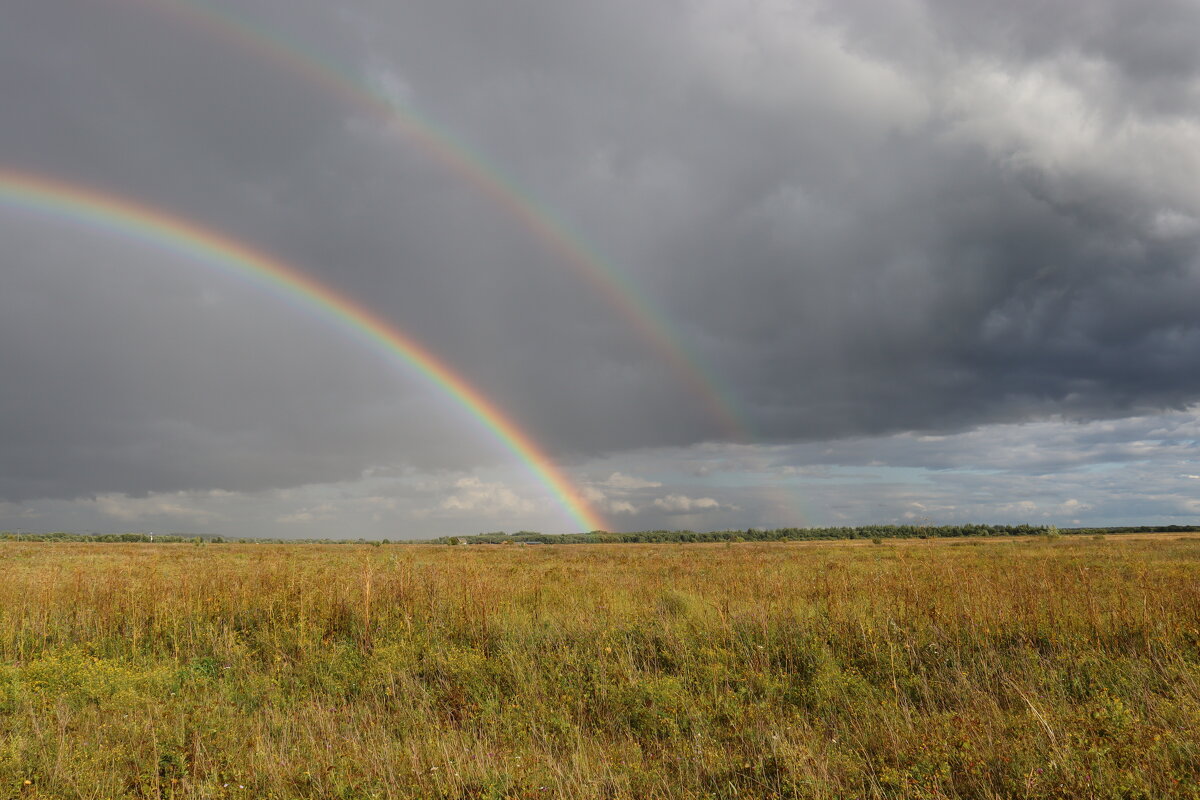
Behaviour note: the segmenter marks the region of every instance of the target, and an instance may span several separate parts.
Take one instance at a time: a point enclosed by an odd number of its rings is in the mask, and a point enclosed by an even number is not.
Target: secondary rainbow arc
[[[362,85],[359,80],[270,31],[264,31],[226,12],[194,0],[133,0],[148,7],[176,14],[188,22],[263,58],[392,125],[419,148],[508,213],[546,247],[585,280],[668,365],[693,396],[699,399],[727,437],[744,442],[755,438],[736,410],[734,403],[684,344],[672,325],[628,279],[599,256],[550,211],[529,197],[497,168],[445,130],[385,93]]]
[[[199,224],[120,196],[48,177],[0,168],[0,204],[70,221],[153,246],[242,279],[283,296],[333,322],[374,349],[409,366],[443,391],[509,450],[554,494],[561,505],[583,530],[605,529],[604,520],[591,508],[578,489],[538,443],[495,404],[434,353],[370,309],[285,262]]]

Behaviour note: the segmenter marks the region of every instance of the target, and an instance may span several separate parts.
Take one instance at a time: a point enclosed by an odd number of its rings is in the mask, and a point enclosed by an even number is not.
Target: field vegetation
[[[429,544],[592,544],[754,542],[787,541],[827,541],[849,539],[877,539],[940,538],[1051,535],[1093,535],[1159,532],[1190,532],[1193,528],[1177,525],[1059,529],[1052,526],[967,524],[955,525],[882,525],[732,530],[699,532],[687,530],[656,530],[621,532],[595,531],[583,533],[547,534],[531,531],[481,533],[476,535],[447,537],[402,542]],[[242,538],[227,540],[221,536],[175,533],[158,535],[141,532],[90,534],[63,532],[24,533],[0,530],[0,541],[124,543],[144,542],[167,543],[258,543],[391,544],[390,540],[340,539],[287,540],[263,538]]]
[[[1200,797],[1200,539],[1173,534],[1137,537],[1090,536],[857,542],[579,545],[575,547],[0,543],[0,798],[1127,798]]]

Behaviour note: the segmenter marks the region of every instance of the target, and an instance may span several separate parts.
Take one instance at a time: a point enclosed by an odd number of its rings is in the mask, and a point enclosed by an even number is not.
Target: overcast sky
[[[615,530],[961,521],[1075,524],[1193,523],[1200,511],[1200,4],[1159,0],[1078,4],[912,0],[897,2],[448,0],[8,0],[0,16],[0,166],[124,197],[271,254],[369,308],[441,358],[538,442]],[[68,219],[0,204],[0,530],[200,531],[233,535],[409,538],[499,530],[573,531],[579,526],[517,457],[416,368],[369,348],[332,321],[203,263]],[[451,140],[500,181],[485,187],[444,149]],[[445,137],[441,151],[414,132],[413,120]],[[316,70],[335,70],[359,88],[342,92]],[[399,119],[373,111],[370,96],[395,103]],[[537,226],[560,226],[556,245]]]

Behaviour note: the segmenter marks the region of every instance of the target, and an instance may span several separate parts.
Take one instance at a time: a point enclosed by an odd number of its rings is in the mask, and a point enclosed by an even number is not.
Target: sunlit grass
[[[581,798],[706,797],[1200,797],[1200,539],[1171,537],[825,544],[400,547],[233,545],[0,544],[0,797],[577,797]]]

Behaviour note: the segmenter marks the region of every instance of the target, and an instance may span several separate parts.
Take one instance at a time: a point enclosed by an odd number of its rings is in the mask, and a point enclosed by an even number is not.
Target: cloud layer
[[[598,4],[425,2],[261,0],[180,4],[116,0],[85,8],[58,0],[15,0],[0,27],[0,164],[117,192],[213,227],[274,254],[360,300],[444,357],[562,462],[615,521],[707,528],[752,519],[774,485],[707,487],[683,477],[703,447],[747,448],[756,458],[818,446],[844,455],[864,449],[904,453],[893,468],[958,470],[962,484],[943,483],[941,505],[1006,517],[1009,499],[971,504],[974,476],[1013,454],[988,438],[1026,421],[1055,426],[1015,474],[1074,469],[1100,426],[1181,413],[1200,399],[1200,58],[1194,45],[1200,9],[1187,2],[1101,2],[1069,11],[1034,3],[689,1],[659,8],[624,0]],[[134,521],[196,499],[190,525],[216,524],[214,497],[255,518],[304,524],[385,515],[435,525],[550,515],[542,488],[520,489],[508,454],[416,372],[381,360],[318,318],[196,263],[72,224],[0,207],[0,497],[19,515],[32,503],[83,502],[103,519]],[[514,193],[504,199],[464,177],[406,127],[295,68],[296,58],[335,65],[365,90],[392,98],[487,164]],[[631,312],[662,323],[741,421],[734,432],[629,318]],[[373,498],[378,474],[416,476],[437,489],[410,503],[393,486],[392,508],[326,511],[328,486]],[[588,275],[528,225],[530,212],[556,222],[609,276]],[[1088,519],[1118,512],[1064,484],[1054,498]],[[939,441],[981,442],[932,467]],[[1159,444],[1137,471],[1185,457]],[[624,300],[597,290],[597,279],[630,287]],[[257,516],[220,493],[259,498]],[[276,507],[287,491],[307,493],[295,508]],[[874,520],[862,504],[849,517]]]

